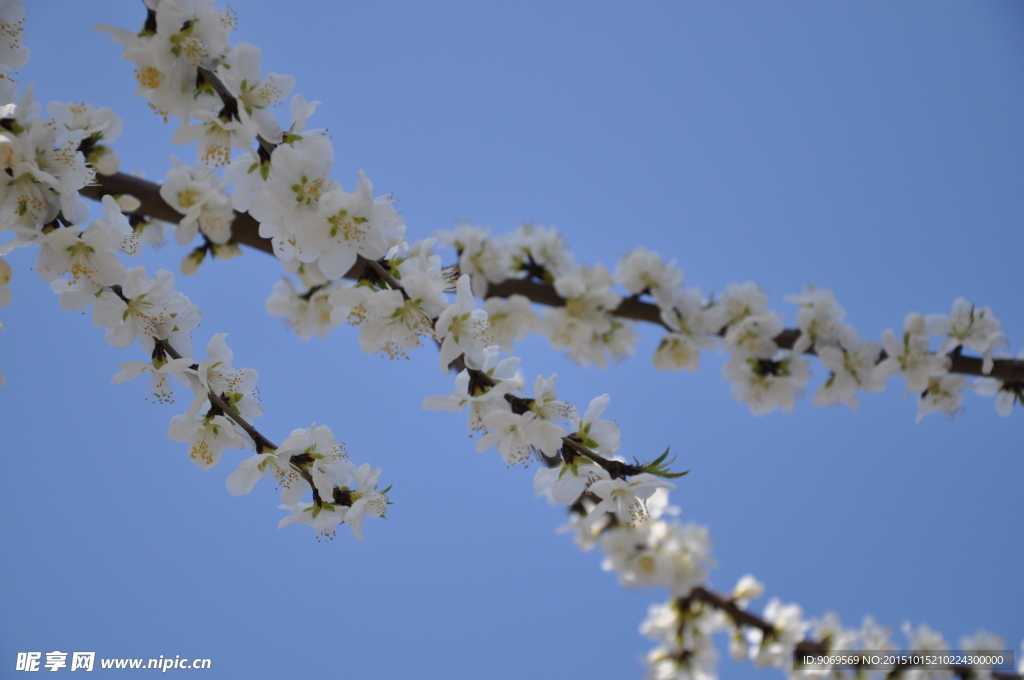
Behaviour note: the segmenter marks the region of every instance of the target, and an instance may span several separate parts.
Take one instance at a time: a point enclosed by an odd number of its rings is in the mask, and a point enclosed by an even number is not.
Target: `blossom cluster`
[[[89,311],[93,324],[104,329],[107,343],[125,349],[137,341],[149,360],[124,362],[112,382],[120,383],[148,373],[151,397],[162,404],[173,401],[172,377],[192,391],[188,412],[172,418],[168,434],[172,440],[188,444],[189,457],[199,468],[208,469],[218,464],[225,448],[256,450],[228,480],[229,490],[236,495],[250,491],[261,476],[273,477],[282,487],[283,507],[291,512],[281,526],[297,521],[313,524],[320,536],[333,536],[335,527],[345,522],[361,540],[363,518],[384,516],[388,500],[376,487],[381,470],[349,463],[326,425],[295,431],[279,449],[250,425],[263,411],[255,393],[257,374],[252,369],[232,367],[233,355],[222,333],[214,336],[207,346],[208,358],[194,362],[191,335],[201,319],[199,308],[174,288],[174,274],[162,269],[151,279],[142,266],[125,267],[119,255],[138,256],[142,240],[121,206],[138,207],[131,197],[102,197],[103,217],[89,221],[89,210],[79,191],[94,181],[96,172],[116,172],[119,158],[109,145],[121,130],[121,121],[108,109],[82,104],[51,103],[45,120],[29,85],[18,102],[0,106],[0,145],[5,151],[0,161],[11,180],[0,190],[0,230],[13,235],[0,249],[0,256],[18,247],[34,246],[38,249],[37,273],[58,294],[62,309]],[[184,217],[178,233],[199,225],[212,233],[218,227],[227,241],[232,213],[229,199],[218,215],[215,208]],[[170,187],[179,199],[191,191],[205,199],[216,185],[207,178],[188,188]],[[0,307],[10,302],[10,266],[0,258]],[[0,20],[11,11],[11,2],[0,6]],[[302,502],[309,493],[313,502]]]
[[[125,273],[113,252],[137,252],[137,244],[123,217],[116,220],[112,206],[104,204],[105,217],[86,228],[76,226],[88,221],[89,207],[77,191],[93,180],[96,172],[116,173],[119,164],[117,156],[108,145],[121,132],[122,122],[109,108],[97,108],[86,104],[51,102],[47,108],[50,118],[43,118],[41,105],[34,100],[32,85],[25,88],[20,97],[10,72],[26,65],[30,50],[22,44],[24,6],[19,0],[0,1],[0,161],[8,179],[0,188],[0,231],[11,232],[14,238],[0,246],[0,258],[15,248],[34,244],[41,247],[38,274],[50,282],[63,272],[71,272],[75,283],[94,292]],[[7,261],[0,259],[0,308],[10,303],[12,296],[7,286],[13,274]]]
[[[148,15],[140,33],[105,25],[98,26],[124,48],[122,57],[135,65],[136,93],[145,98],[156,113],[166,118],[177,117],[180,124],[172,140],[176,143],[199,142],[199,155],[209,165],[218,167],[229,163],[232,148],[247,149],[252,137],[259,135],[272,142],[280,141],[282,134],[275,117],[265,109],[286,97],[294,85],[293,77],[274,74],[263,78],[260,69],[260,53],[257,47],[245,43],[235,46],[230,45],[230,33],[236,24],[232,10],[219,10],[210,0],[147,0]],[[218,87],[230,92],[235,105],[232,111],[217,110],[222,106]]]
[[[909,392],[918,397],[919,417],[938,410],[952,416],[961,406],[963,389],[970,387],[987,396],[998,394],[997,411],[1004,416],[1023,395],[1021,381],[986,378],[970,385],[963,375],[950,375],[950,356],[968,349],[983,355],[982,374],[992,373],[995,353],[1008,343],[999,321],[988,307],[979,307],[962,298],[955,301],[950,315],[908,315],[903,343],[890,330],[883,333],[883,344],[862,340],[857,327],[843,323],[845,312],[828,289],[810,288],[785,300],[798,305],[795,334],[786,330],[780,314],[769,309],[767,297],[755,283],[731,284],[718,299],[704,296],[699,288],[682,288],[683,271],[642,246],[631,251],[620,262],[612,278],[603,267],[577,267],[555,230],[526,225],[509,234],[491,237],[488,229],[463,223],[437,236],[458,250],[460,269],[473,275],[473,289],[480,297],[511,280],[527,279],[550,286],[557,297],[543,299],[549,305],[540,324],[514,295],[505,304],[488,297],[485,308],[515,309],[519,336],[500,338],[507,343],[535,327],[579,363],[605,365],[608,357],[617,358],[633,353],[637,335],[624,319],[628,314],[659,324],[665,330],[652,359],[659,370],[697,370],[702,349],[718,349],[730,354],[723,369],[733,396],[758,416],[778,409],[791,411],[811,376],[806,353],[815,352],[830,373],[814,394],[814,404],[858,406],[858,392],[880,393],[888,377],[901,373]],[[610,289],[617,282],[631,297],[626,299]],[[938,337],[938,347],[930,350],[933,336]]]
[[[711,636],[720,633],[728,635],[730,655],[736,660],[751,660],[757,667],[776,667],[792,678],[877,678],[899,676],[926,679],[952,678],[952,668],[940,669],[878,664],[868,668],[829,669],[819,666],[801,667],[793,662],[796,651],[820,655],[841,655],[844,651],[877,652],[882,659],[895,658],[894,651],[932,653],[950,650],[950,645],[941,634],[924,624],[914,627],[907,621],[901,626],[907,644],[899,646],[891,639],[893,630],[876,622],[873,617],[866,616],[858,630],[844,626],[839,616],[832,611],[819,619],[806,619],[800,605],[784,603],[774,597],[766,605],[761,616],[753,615],[748,608],[749,601],[762,595],[765,587],[752,576],[743,576],[727,598],[701,588],[663,604],[650,607],[640,632],[659,644],[647,655],[648,677],[654,680],[710,679],[717,677],[718,655]],[[958,650],[979,653],[1004,651],[1006,647],[1003,638],[980,629],[974,636],[961,638]],[[992,665],[955,668],[964,677],[992,678]]]
[[[337,443],[329,427],[313,425],[308,428],[293,431],[276,450],[258,453],[240,463],[239,468],[228,477],[228,490],[235,496],[249,493],[262,477],[272,477],[282,489],[282,508],[292,512],[278,523],[281,528],[295,522],[312,525],[319,538],[333,539],[337,526],[347,524],[358,539],[363,540],[362,527],[365,517],[385,517],[389,489],[377,492],[377,482],[381,471],[364,464],[358,468],[348,460],[343,444]],[[308,491],[312,491],[313,502],[302,501]]]
[[[666,331],[652,357],[660,370],[697,370],[702,349],[728,353],[723,370],[735,399],[745,403],[755,415],[792,410],[811,379],[809,353],[816,354],[829,373],[813,394],[814,405],[858,407],[860,392],[877,393],[885,389],[886,379],[899,373],[918,403],[918,419],[937,411],[952,417],[962,406],[964,390],[972,388],[983,396],[996,396],[996,412],[1006,416],[1024,392],[1021,380],[984,377],[973,383],[952,369],[951,359],[966,349],[982,355],[981,374],[988,375],[1007,340],[992,310],[958,298],[949,314],[907,315],[902,342],[890,329],[883,333],[882,343],[862,340],[858,328],[844,321],[846,313],[828,289],[811,288],[785,299],[798,306],[795,331],[786,330],[781,315],[769,309],[766,294],[755,283],[732,284],[717,298],[704,296],[699,288],[680,288],[683,272],[644,247],[635,249],[622,260],[613,277],[603,266],[578,266],[555,230],[526,223],[507,235],[490,238],[488,230],[461,222],[454,230],[437,233],[441,243],[455,247],[459,256],[458,271],[470,275],[469,289],[478,297],[486,297],[481,310],[487,313],[490,339],[506,353],[514,352],[514,343],[534,329],[581,364],[607,365],[607,361],[633,354],[639,335],[623,312],[628,303],[643,312]],[[332,327],[349,319],[346,311],[334,313],[352,294],[330,294],[342,284],[301,273],[310,290],[302,292],[287,280],[277,286],[267,303],[268,312],[286,319],[302,337],[325,336]],[[495,286],[528,280],[544,285],[552,295],[540,296],[548,306],[539,317],[527,297],[512,292],[507,298],[488,294]],[[628,299],[612,290],[616,282],[632,295]],[[648,296],[656,306],[641,302]],[[445,351],[442,364],[452,356]]]
[[[39,262],[36,270],[40,277],[51,282],[64,273],[70,274],[73,289],[82,295],[101,297],[106,287],[121,283],[127,272],[115,253],[138,253],[138,239],[113,197],[103,203],[104,217],[86,226],[89,216],[88,204],[77,192],[93,180],[96,171],[92,163],[117,171],[117,156],[100,142],[113,140],[120,131],[121,122],[110,109],[92,107],[86,104],[66,104],[51,102],[48,107],[51,118],[42,117],[42,106],[33,99],[33,86],[27,86],[17,103],[7,103],[0,107],[0,163],[10,179],[0,187],[0,232],[10,232],[12,238],[0,246],[0,258],[18,247],[35,246],[39,247]],[[12,276],[10,265],[0,259],[0,307],[8,305],[12,296],[7,286]],[[10,3],[3,6],[3,12],[11,12]]]

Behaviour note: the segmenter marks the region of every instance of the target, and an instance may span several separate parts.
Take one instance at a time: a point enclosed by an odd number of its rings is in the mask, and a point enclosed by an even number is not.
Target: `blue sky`
[[[1019,268],[1024,236],[1024,8],[1012,2],[707,3],[361,3],[308,0],[283,13],[279,2],[235,0],[236,38],[262,47],[264,70],[295,75],[298,93],[324,102],[311,123],[329,127],[336,150],[335,177],[350,191],[361,168],[381,193],[393,192],[414,240],[464,219],[504,232],[527,220],[559,227],[580,262],[612,264],[632,246],[644,245],[680,262],[687,285],[720,292],[732,282],[757,281],[792,326],[796,310],[781,299],[811,284],[830,289],[866,338],[900,327],[907,312],[947,313],[958,295],[993,309],[1018,352],[1024,327]],[[17,651],[95,651],[102,657],[210,657],[213,677],[641,677],[638,658],[651,646],[636,633],[648,605],[665,599],[662,592],[626,591],[557,529],[564,515],[532,494],[532,469],[507,469],[494,451],[478,456],[464,433],[464,416],[422,411],[422,398],[452,390],[428,347],[399,363],[361,354],[351,328],[304,344],[262,308],[281,268],[263,253],[208,265],[178,286],[204,310],[195,345],[227,331],[237,364],[259,370],[265,416],[258,425],[276,441],[313,422],[330,424],[356,461],[380,466],[394,502],[387,521],[367,521],[363,544],[346,534],[320,545],[305,527],[274,528],[283,513],[269,484],[236,499],[223,488],[238,453],[204,474],[165,435],[168,420],[186,407],[147,404],[142,382],[110,385],[119,365],[143,352],[110,348],[86,316],[64,311],[31,269],[32,253],[12,254],[14,303],[1,311],[0,364],[8,379],[0,394],[5,585],[0,590],[0,663],[9,668]],[[1020,584],[1022,501],[1021,411],[999,419],[990,401],[971,395],[953,423],[933,415],[918,425],[899,378],[882,395],[864,395],[859,411],[816,408],[805,397],[793,413],[756,418],[729,396],[718,356],[708,353],[698,374],[657,374],[650,363],[658,334],[644,328],[637,356],[605,371],[579,368],[534,337],[520,346],[526,378],[558,372],[560,393],[580,406],[607,391],[628,457],[651,458],[670,445],[690,474],[673,494],[685,520],[710,526],[718,564],[710,583],[722,591],[750,572],[767,584],[766,596],[800,603],[809,617],[835,611],[854,628],[868,613],[886,625],[928,623],[953,643],[983,627],[1018,649],[1024,634],[1024,589]],[[36,82],[36,97],[114,107],[126,124],[118,144],[123,166],[162,179],[172,154],[187,159],[195,152],[169,144],[171,131],[135,96],[131,67],[94,23],[136,28],[144,17],[140,2],[27,2],[26,41],[33,53],[19,83]],[[175,269],[185,251],[172,244],[145,257],[146,267]],[[723,676],[753,677],[748,665],[723,661]],[[815,363],[812,390],[826,375]]]

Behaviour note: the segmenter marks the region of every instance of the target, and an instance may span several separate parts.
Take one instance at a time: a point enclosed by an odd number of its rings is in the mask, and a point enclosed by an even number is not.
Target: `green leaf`
[[[675,479],[684,476],[690,472],[690,470],[679,472],[671,472],[670,467],[676,460],[675,455],[670,459],[666,460],[671,447],[667,447],[664,453],[652,462],[643,465],[639,460],[635,459],[637,466],[641,467],[647,473],[666,479]]]

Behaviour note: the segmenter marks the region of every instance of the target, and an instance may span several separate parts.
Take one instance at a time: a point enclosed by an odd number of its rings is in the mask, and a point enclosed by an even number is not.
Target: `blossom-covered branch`
[[[263,411],[255,395],[256,371],[231,368],[232,354],[222,334],[215,336],[207,346],[211,359],[193,363],[191,333],[200,321],[200,310],[174,288],[174,275],[162,269],[150,280],[142,266],[126,268],[118,255],[136,256],[143,239],[112,196],[102,196],[103,217],[89,222],[89,210],[77,193],[95,178],[94,168],[116,169],[117,158],[108,145],[121,129],[121,121],[109,110],[78,104],[50,103],[50,119],[44,119],[29,87],[22,94],[21,101],[0,106],[0,141],[9,152],[4,160],[10,183],[5,187],[0,210],[0,227],[15,236],[0,248],[1,255],[17,247],[39,248],[38,274],[59,294],[61,307],[73,310],[91,309],[93,324],[104,328],[108,344],[124,349],[138,341],[150,360],[125,362],[113,382],[122,382],[150,373],[150,390],[156,402],[172,402],[171,375],[190,388],[194,397],[188,413],[173,417],[168,433],[170,439],[189,444],[189,456],[199,468],[209,469],[218,463],[225,448],[255,448],[256,454],[228,479],[231,492],[247,493],[262,476],[273,476],[285,490],[283,497],[293,514],[282,523],[311,520],[322,535],[333,535],[333,527],[345,521],[360,538],[363,516],[382,516],[388,500],[375,490],[378,473],[349,463],[325,426],[294,431],[279,449],[250,424]],[[10,268],[3,262],[0,302],[6,304]],[[313,494],[313,505],[299,503],[308,491]],[[131,208],[133,199],[121,198]]]
[[[654,357],[658,368],[694,370],[701,350],[721,346],[732,354],[725,368],[735,395],[758,413],[791,408],[809,375],[805,353],[817,354],[831,372],[814,402],[856,406],[858,391],[877,392],[898,372],[919,399],[920,413],[956,410],[967,374],[986,376],[999,408],[1022,397],[1024,362],[994,356],[1005,340],[992,311],[957,301],[951,315],[908,315],[901,335],[886,330],[882,343],[863,342],[829,292],[811,289],[789,299],[799,306],[796,329],[786,329],[756,284],[733,285],[718,301],[681,286],[683,272],[643,248],[629,253],[614,275],[603,267],[578,267],[555,230],[527,227],[494,239],[485,230],[465,224],[439,236],[459,257],[458,267],[443,267],[433,239],[410,241],[389,197],[375,197],[369,179],[361,173],[352,194],[330,177],[334,149],[324,133],[305,126],[317,103],[293,97],[287,131],[268,111],[291,93],[294,78],[259,71],[259,49],[227,39],[234,15],[207,2],[147,0],[147,16],[140,34],[104,26],[135,65],[139,92],[163,115],[180,119],[173,143],[198,142],[198,163],[174,162],[162,186],[115,173],[115,164],[87,128],[60,141],[75,159],[60,171],[18,178],[32,197],[43,191],[42,221],[15,220],[18,244],[40,242],[49,247],[39,271],[74,277],[62,290],[62,301],[81,310],[99,298],[93,313],[123,347],[139,336],[152,361],[127,363],[115,381],[152,372],[158,400],[169,398],[166,375],[176,375],[194,390],[190,412],[173,420],[169,436],[190,443],[190,456],[201,468],[216,465],[222,448],[241,442],[257,450],[227,480],[231,493],[246,493],[264,476],[277,480],[290,515],[280,523],[310,523],[323,538],[344,522],[360,539],[363,517],[384,516],[388,491],[376,491],[379,471],[350,464],[329,430],[321,425],[295,431],[277,448],[250,425],[260,408],[254,397],[255,371],[231,368],[232,356],[221,334],[208,344],[209,359],[196,364],[175,350],[187,337],[191,309],[170,291],[171,274],[121,276],[108,255],[138,235],[115,218],[119,242],[102,229],[81,231],[79,191],[118,213],[113,194],[134,214],[174,222],[177,243],[204,242],[185,259],[186,272],[197,268],[207,253],[230,257],[242,243],[275,255],[307,288],[299,293],[287,278],[268,300],[268,311],[286,317],[304,337],[346,322],[358,326],[361,350],[400,358],[427,339],[438,344],[440,370],[457,372],[454,393],[426,398],[424,408],[467,413],[479,453],[494,448],[510,467],[541,458],[534,489],[569,510],[577,542],[585,548],[600,544],[605,564],[625,585],[666,587],[674,598],[644,625],[662,643],[649,659],[655,677],[675,677],[712,667],[708,633],[723,627],[744,633],[734,648],[760,664],[781,666],[794,648],[840,639],[828,619],[809,642],[800,610],[773,601],[760,619],[739,606],[757,589],[747,584],[729,599],[706,589],[711,544],[706,528],[669,520],[668,489],[675,487],[667,452],[630,464],[616,456],[622,444],[618,427],[602,417],[611,397],[596,396],[584,412],[556,397],[555,376],[537,376],[532,396],[525,395],[517,357],[498,358],[531,325],[580,363],[598,363],[630,353],[637,338],[628,320],[650,321],[667,331]],[[20,145],[27,114],[15,110],[5,128]],[[530,308],[530,301],[550,306],[543,321]],[[125,330],[115,323],[118,313],[139,327]],[[159,315],[141,313],[156,300],[163,305]],[[107,172],[87,188],[93,169]],[[930,352],[931,336],[939,336],[940,349]],[[68,251],[82,257],[65,266]],[[962,357],[965,347],[982,357]]]
[[[85,187],[80,193],[96,200],[107,194],[132,196],[139,200],[139,206],[133,213],[167,221],[177,221],[182,215],[165,202],[160,194],[160,184],[121,173],[98,176],[96,185]],[[977,376],[999,381],[1006,389],[1006,393],[1015,395],[1024,389],[1024,359],[993,358],[991,372],[985,373],[985,359],[954,352],[949,358],[949,372],[955,374]],[[553,285],[544,282],[542,276],[533,278],[512,278],[487,285],[482,297],[512,298],[520,295],[532,302],[553,307],[565,307],[568,300],[560,296]],[[231,228],[231,240],[269,254],[273,253],[272,240],[259,236],[259,223],[248,213],[235,211]],[[641,300],[639,296],[625,297],[609,313],[624,319],[648,322],[672,330],[665,322],[658,305]],[[779,349],[791,350],[799,345],[803,331],[798,328],[783,328],[771,339]],[[363,262],[356,262],[344,274],[345,278],[358,279],[364,268]],[[883,350],[873,357],[876,363],[884,361],[889,355]],[[813,355],[816,350],[813,344],[802,349]],[[715,335],[727,335],[728,326],[723,326]]]
[[[533,313],[522,305],[526,298],[552,306],[540,327],[554,345],[582,363],[605,364],[607,353],[619,358],[632,352],[637,335],[621,319],[644,319],[668,330],[654,357],[657,367],[669,370],[696,369],[700,349],[714,347],[721,337],[732,357],[724,369],[734,395],[759,415],[780,408],[790,410],[810,375],[803,353],[819,353],[831,376],[815,395],[815,404],[858,406],[857,391],[880,392],[887,377],[900,372],[919,401],[919,417],[938,410],[951,414],[959,408],[966,382],[956,375],[987,376],[974,386],[983,394],[997,395],[997,410],[1004,415],[1024,397],[1024,361],[995,360],[992,352],[1006,342],[992,311],[958,299],[951,316],[907,317],[902,343],[887,329],[883,345],[862,341],[855,327],[841,324],[845,314],[828,291],[814,289],[786,299],[799,305],[798,329],[785,329],[756,284],[732,285],[720,301],[704,298],[698,289],[681,289],[682,271],[641,247],[633,251],[620,265],[615,277],[632,295],[626,299],[610,290],[612,279],[603,267],[577,267],[555,231],[527,228],[505,237],[490,238],[487,230],[464,224],[440,236],[457,250],[461,270],[472,275],[473,293],[488,299],[496,333],[503,317],[506,330],[497,340],[505,348],[531,324]],[[356,256],[375,261],[403,242],[404,225],[384,202],[371,200],[369,181],[362,174],[355,194],[347,194],[328,175],[334,152],[320,130],[306,130],[306,122],[316,105],[297,95],[290,106],[293,122],[287,132],[268,111],[294,89],[294,77],[261,73],[258,49],[246,43],[231,48],[227,35],[234,26],[234,15],[213,8],[165,3],[149,10],[140,35],[105,26],[142,72],[154,68],[152,82],[140,82],[140,94],[182,122],[172,142],[198,141],[200,160],[213,168],[230,163],[232,146],[248,152],[230,165],[227,178],[238,185],[230,200],[237,212],[250,212],[255,220],[244,220],[225,211],[228,200],[217,180],[211,192],[209,171],[179,166],[159,193],[184,215],[175,236],[185,245],[199,229],[207,243],[186,260],[196,268],[206,249],[229,244],[235,230],[254,243],[253,231],[273,242],[270,248],[310,289],[302,295],[286,284],[272,304],[277,313],[322,335],[330,328],[326,290],[314,304],[313,296],[333,279],[358,276]],[[174,84],[165,64],[167,49],[189,78]],[[939,352],[927,351],[933,334],[942,338]],[[519,287],[527,280],[541,285],[526,288],[531,295],[520,297]],[[982,352],[982,360],[961,356],[964,348]],[[508,296],[509,303],[496,302],[496,291]],[[255,136],[256,151],[247,147]]]
[[[728,633],[730,654],[737,660],[749,659],[759,667],[775,667],[787,672],[791,678],[900,678],[947,678],[954,675],[964,680],[991,678],[995,680],[1020,680],[1022,673],[993,669],[996,664],[960,665],[917,662],[927,655],[940,657],[951,648],[940,634],[923,625],[901,627],[908,644],[898,648],[890,638],[893,631],[867,616],[858,630],[845,627],[836,614],[830,613],[818,620],[804,620],[801,607],[772,599],[765,608],[763,616],[756,615],[747,608],[748,603],[762,594],[764,586],[751,576],[743,576],[728,597],[699,586],[663,605],[652,607],[641,631],[661,644],[648,657],[652,678],[704,677],[717,663],[717,653],[709,640],[713,633]],[[973,636],[961,639],[957,656],[995,659],[1008,651],[1004,639],[980,630]],[[851,659],[849,665],[801,664],[797,662],[797,652],[816,658]],[[863,659],[864,652],[885,660],[908,656],[907,661],[869,665],[852,659]],[[849,654],[853,649],[862,653],[855,656]]]

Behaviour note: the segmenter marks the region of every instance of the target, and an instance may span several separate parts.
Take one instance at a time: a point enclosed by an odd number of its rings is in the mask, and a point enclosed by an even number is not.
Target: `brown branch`
[[[588,459],[605,470],[613,479],[618,478],[625,478],[629,476],[641,474],[645,471],[643,467],[624,463],[620,461],[607,459],[599,455],[575,439],[571,436],[562,437],[563,445],[575,453]]]
[[[723,596],[699,586],[693,589],[689,595],[678,600],[679,611],[688,611],[692,602],[699,602],[710,605],[726,614],[734,623],[738,627],[745,626],[759,629],[767,636],[775,635],[775,629],[771,624],[741,608],[734,600]]]
[[[247,433],[253,440],[258,454],[267,449],[274,450],[278,448],[258,431],[227,402],[212,391],[208,391],[207,396],[213,405],[217,407],[225,416],[233,421]],[[182,359],[181,355],[165,340],[154,338],[156,344],[168,355],[175,359]]]
[[[410,299],[404,288],[383,265],[376,261],[367,259],[362,256],[357,256],[357,261],[356,266],[360,266],[363,268],[370,268],[378,277],[389,285],[394,290],[400,291],[405,299]]]
[[[80,192],[85,197],[99,201],[103,195],[131,194],[142,204],[133,214],[151,217],[176,224],[182,216],[165,202],[159,194],[160,184],[122,173],[111,175],[97,175],[97,184],[83,188]],[[1024,383],[1024,360],[1012,359],[995,359],[992,372],[986,375],[982,371],[982,358],[951,355],[951,372],[968,375],[994,378],[1011,383]],[[565,306],[565,300],[558,296],[553,287],[530,280],[509,279],[499,284],[490,284],[484,297],[509,297],[516,294],[525,296],[533,302],[549,306]],[[259,236],[259,223],[247,213],[235,212],[232,228],[232,241],[273,255],[272,241]],[[619,317],[662,325],[659,308],[655,305],[626,297],[612,313]],[[775,338],[776,345],[784,349],[791,349],[800,335],[799,329],[786,329]],[[343,278],[358,279],[367,261],[361,257]]]
[[[735,600],[698,586],[691,591],[688,596],[676,599],[676,605],[680,612],[689,611],[691,603],[698,602],[711,606],[727,615],[737,628],[746,627],[760,629],[766,638],[776,635],[775,628],[765,620],[740,607]],[[830,648],[827,640],[818,641],[806,639],[796,644],[795,651],[806,652],[827,653]],[[962,666],[949,666],[948,670],[965,679],[976,676],[970,667]],[[997,680],[1023,680],[1021,674],[993,671],[991,676]],[[898,677],[899,672],[915,666],[908,664],[898,666],[890,672],[889,677]]]
[[[238,112],[239,102],[227,89],[223,83],[214,72],[199,66],[197,70],[200,77],[205,83],[210,85],[221,99],[224,107],[221,113],[222,118],[227,116],[241,122]],[[256,137],[260,150],[269,157],[276,145],[257,134]]]
[[[97,175],[95,185],[87,186],[80,190],[80,194],[88,198],[98,201],[105,195],[118,195],[127,194],[137,198],[141,205],[138,209],[129,213],[143,217],[149,217],[175,224],[179,222],[183,216],[160,197],[160,185],[145,179],[122,173],[116,173],[112,175]],[[259,236],[259,223],[247,213],[235,212],[232,228],[232,241],[273,255],[272,241]]]
[[[207,396],[210,401],[222,414],[240,427],[252,438],[257,453],[261,454],[268,450],[275,451],[279,448],[263,435],[234,408],[220,396],[212,391],[208,391]],[[302,453],[290,457],[289,462],[297,472],[309,485],[312,490],[315,505],[319,507],[322,503],[311,474],[308,469],[308,462]],[[166,340],[155,338],[155,343],[168,355],[175,359],[183,358]],[[120,291],[115,291],[121,299],[126,299]]]

